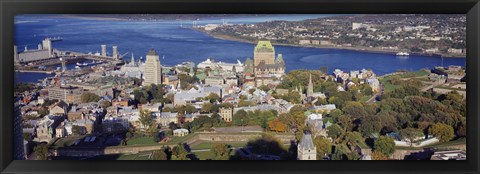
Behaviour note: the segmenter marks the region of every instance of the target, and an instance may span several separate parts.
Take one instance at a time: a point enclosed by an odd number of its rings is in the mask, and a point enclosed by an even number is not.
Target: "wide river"
[[[99,20],[58,17],[53,18],[47,15],[41,15],[16,16],[15,21],[15,43],[21,51],[26,45],[30,49],[36,49],[38,44],[46,37],[62,36],[64,41],[56,42],[52,45],[57,49],[89,53],[101,52],[100,44],[106,44],[108,52],[111,53],[111,45],[117,45],[120,53],[125,54],[125,59],[129,61],[132,51],[137,59],[144,57],[150,48],[155,48],[159,54],[163,65],[171,66],[187,61],[191,61],[197,64],[208,58],[223,62],[236,63],[238,59],[243,62],[248,57],[253,57],[254,44],[218,39],[214,38],[204,33],[187,28],[192,25],[192,21],[160,21],[156,22],[142,21]],[[407,58],[401,58],[391,54],[371,53],[347,50],[315,48],[307,48],[287,46],[275,46],[276,53],[282,54],[285,61],[287,71],[298,69],[318,69],[323,66],[327,66],[330,72],[337,68],[345,71],[365,69],[371,69],[379,75],[390,73],[399,70],[407,70],[412,71],[441,65],[441,57],[412,55]],[[235,24],[244,23],[254,23],[275,20],[287,20],[291,21],[328,16],[329,15],[271,15],[273,16],[218,18],[213,18],[197,21],[197,25],[201,25],[213,23],[221,24],[223,19],[229,23]],[[52,75],[29,73],[16,73],[15,82],[36,82],[40,79]],[[465,66],[466,58],[443,58],[443,66],[454,65]],[[72,68],[74,64],[67,67]]]

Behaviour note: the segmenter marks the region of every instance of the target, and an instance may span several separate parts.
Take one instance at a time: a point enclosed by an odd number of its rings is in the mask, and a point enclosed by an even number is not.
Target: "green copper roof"
[[[245,65],[253,65],[253,60],[252,59],[248,57],[245,62]]]
[[[274,52],[274,48],[271,43],[270,41],[259,41],[256,47],[255,48],[255,52]]]
[[[200,80],[205,80],[206,76],[206,74],[202,72],[197,72],[197,74],[195,76]]]

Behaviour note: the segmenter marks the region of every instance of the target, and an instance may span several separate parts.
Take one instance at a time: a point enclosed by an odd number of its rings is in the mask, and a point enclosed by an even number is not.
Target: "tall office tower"
[[[118,47],[117,46],[113,46],[112,49],[113,49],[112,53],[112,57],[115,59],[118,59],[119,58],[118,51]]]
[[[307,89],[307,97],[309,97],[313,96],[313,85],[311,73],[310,72],[309,83]]]
[[[106,45],[101,45],[101,56],[106,57],[107,55],[107,50]]]
[[[265,64],[274,64],[275,56],[275,51],[270,41],[259,41],[257,45],[254,50],[254,66],[257,66],[262,63]]]
[[[18,57],[18,48],[15,44],[14,47],[14,62],[17,64],[19,62]]]
[[[162,78],[161,71],[161,65],[160,63],[159,56],[153,48],[149,51],[149,52],[146,57],[144,72],[144,80],[145,78],[143,85],[148,86],[146,85],[155,84],[162,84],[161,79]]]
[[[49,38],[47,38],[42,41],[43,49],[45,49],[49,51],[49,56],[52,57],[53,57],[53,53],[52,42]]]

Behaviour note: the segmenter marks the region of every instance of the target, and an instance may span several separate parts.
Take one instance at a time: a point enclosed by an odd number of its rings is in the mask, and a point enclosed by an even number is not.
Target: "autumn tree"
[[[387,156],[384,154],[379,152],[373,151],[375,152],[372,152],[371,156],[372,160],[388,160],[388,156]]]
[[[282,123],[279,119],[275,119],[270,121],[269,120],[268,125],[269,129],[273,131],[280,132],[285,132],[286,130],[286,125]]]
[[[446,124],[440,123],[436,123],[438,124],[434,124],[429,130],[430,135],[431,134],[440,140],[440,142],[447,142],[454,138],[454,130],[452,126]]]

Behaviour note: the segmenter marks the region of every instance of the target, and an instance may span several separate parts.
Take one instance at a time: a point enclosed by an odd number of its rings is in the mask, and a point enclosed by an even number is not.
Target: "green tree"
[[[100,100],[100,96],[97,95],[92,93],[84,93],[81,95],[81,99],[82,103],[96,102]]]
[[[156,150],[152,152],[152,156],[151,159],[154,160],[168,160],[167,155],[165,152],[166,151],[160,150]]]
[[[211,149],[211,150],[214,154],[215,158],[213,159],[218,160],[228,160],[230,156],[231,151],[232,151],[227,144],[223,143],[213,143]]]
[[[36,156],[36,160],[47,160],[49,155],[48,145],[43,143],[42,144],[38,144],[38,145],[34,147],[34,151]]]
[[[188,152],[185,148],[183,144],[179,144],[173,148],[172,153],[173,156],[172,157],[173,160],[188,160],[187,154],[188,156]]]
[[[153,121],[153,119],[150,111],[149,110],[145,110],[143,109],[141,110],[140,111],[139,120],[143,127],[146,127],[152,125]]]
[[[314,143],[316,147],[317,153],[317,159],[323,159],[324,156],[328,156],[332,151],[332,143],[327,139],[322,137],[318,137],[314,139]]]
[[[210,93],[209,95],[204,98],[209,101],[211,103],[216,103],[214,102],[220,101],[220,96],[218,94],[214,93]]]
[[[330,126],[327,129],[327,133],[328,137],[332,138],[335,141],[333,142],[338,142],[341,137],[343,136],[344,132],[344,131],[338,124],[334,124]]]
[[[413,146],[414,141],[419,137],[420,137],[424,136],[423,131],[419,129],[413,128],[408,128],[400,130],[399,134],[402,139],[406,139],[409,140],[410,144],[410,146]]]
[[[441,123],[437,123],[432,126],[429,131],[431,134],[440,140],[440,142],[447,142],[454,138],[454,130],[452,126],[445,124]]]
[[[77,125],[73,125],[72,128],[72,132],[73,134],[79,136],[77,135],[82,135],[83,133],[83,127]]]
[[[374,141],[374,146],[373,150],[377,152],[379,152],[387,156],[388,156],[392,155],[395,151],[395,143],[393,139],[389,137],[383,136],[381,136]]]

